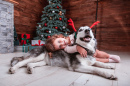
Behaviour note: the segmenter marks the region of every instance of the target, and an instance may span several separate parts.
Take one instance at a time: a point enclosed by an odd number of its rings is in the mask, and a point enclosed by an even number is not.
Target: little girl
[[[46,41],[46,47],[49,52],[53,52],[57,50],[63,49],[68,53],[72,53],[79,52],[82,57],[87,57],[87,51],[83,48],[77,45],[73,45],[74,43],[74,34],[72,34],[67,37],[66,37],[61,34],[58,35],[56,34],[54,35],[48,39]],[[96,50],[95,55],[94,53],[94,57],[97,59],[95,60],[106,63],[110,62],[111,63],[119,63],[120,61],[120,57],[116,55],[111,55],[106,53],[102,51]]]

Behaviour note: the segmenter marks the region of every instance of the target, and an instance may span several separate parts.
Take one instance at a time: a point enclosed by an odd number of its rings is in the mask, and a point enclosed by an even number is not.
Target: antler
[[[90,28],[91,28],[99,23],[100,23],[100,21],[96,21],[98,22],[93,23]]]
[[[68,25],[72,26],[72,27],[75,33],[77,31],[74,26],[73,20],[70,18],[68,21],[69,24]]]

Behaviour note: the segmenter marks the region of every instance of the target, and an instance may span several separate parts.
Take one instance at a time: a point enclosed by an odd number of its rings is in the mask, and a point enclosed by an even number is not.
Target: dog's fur
[[[27,66],[27,72],[29,73],[33,73],[33,68],[37,66],[41,66],[45,65],[54,66],[67,67],[69,70],[79,72],[87,73],[96,74],[100,76],[102,76],[109,79],[116,79],[118,78],[114,75],[106,71],[104,71],[99,68],[96,68],[99,67],[111,69],[114,69],[114,67],[105,63],[100,62],[96,61],[93,55],[95,53],[96,47],[96,41],[93,34],[91,29],[87,26],[84,27],[80,27],[78,31],[77,32],[76,44],[79,45],[83,47],[87,50],[88,54],[86,58],[81,57],[81,55],[79,54],[69,54],[64,51],[65,50],[61,50],[54,52],[53,51],[52,57],[54,58],[49,58],[48,53],[45,47],[44,46],[40,46],[28,52],[25,56],[19,57],[14,57],[11,61],[11,66],[12,66],[9,70],[9,72],[13,74],[19,68],[23,66]],[[96,67],[92,67],[95,66],[97,66]]]

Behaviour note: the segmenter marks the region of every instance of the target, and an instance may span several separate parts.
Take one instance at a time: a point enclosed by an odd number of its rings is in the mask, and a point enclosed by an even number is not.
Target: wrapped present
[[[29,49],[30,45],[29,45],[24,46],[23,44],[22,48],[22,52],[26,52],[25,53],[29,51]]]
[[[36,46],[26,45],[24,46],[15,46],[14,51],[17,52],[25,52],[25,53],[37,47],[39,46]]]
[[[21,45],[29,45],[30,35],[31,34],[21,34],[21,39],[22,37],[21,41]]]
[[[44,41],[40,40],[31,40],[31,45],[34,46],[42,46],[46,43]]]
[[[29,51],[37,47],[39,46],[30,46],[29,49]]]

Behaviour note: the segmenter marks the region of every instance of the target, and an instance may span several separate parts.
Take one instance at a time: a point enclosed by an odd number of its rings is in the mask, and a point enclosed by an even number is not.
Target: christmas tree
[[[67,36],[69,33],[70,32],[68,28],[67,30],[67,18],[65,18],[65,16],[66,10],[63,10],[61,4],[62,0],[48,0],[49,5],[48,5],[45,7],[44,8],[43,15],[41,17],[41,22],[39,23],[38,24],[36,31],[37,37],[33,38],[37,40],[41,40],[45,41],[46,39],[51,37],[52,35],[57,34],[64,34],[62,35]]]
[[[19,41],[18,38],[15,27],[14,25],[14,45],[19,45]]]

